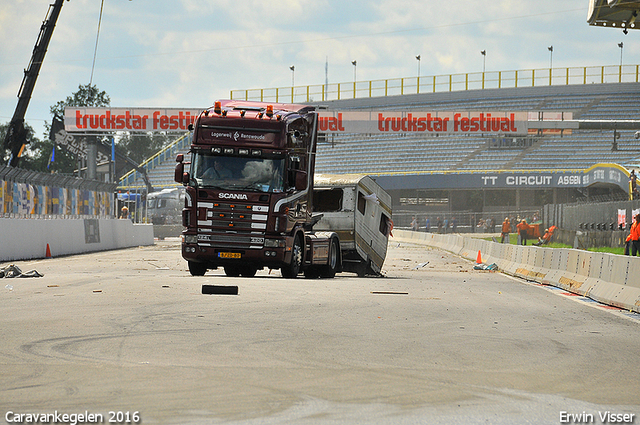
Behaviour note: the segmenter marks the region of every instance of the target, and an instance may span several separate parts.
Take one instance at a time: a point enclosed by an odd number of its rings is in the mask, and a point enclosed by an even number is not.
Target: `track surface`
[[[278,272],[261,271],[256,278],[226,278],[221,271],[210,271],[203,277],[190,277],[180,256],[178,241],[162,241],[148,247],[16,263],[23,271],[36,269],[45,275],[41,278],[0,280],[0,422],[13,423],[16,413],[101,413],[108,424],[109,412],[138,413],[144,424],[398,424],[563,423],[563,414],[592,414],[594,423],[602,423],[599,413],[632,414],[635,423],[640,422],[640,324],[639,315],[606,309],[564,293],[490,272],[473,270],[473,263],[447,253],[415,245],[391,243],[382,278],[360,278],[346,273],[328,280],[283,279]],[[202,295],[201,285],[238,285],[238,295]]]

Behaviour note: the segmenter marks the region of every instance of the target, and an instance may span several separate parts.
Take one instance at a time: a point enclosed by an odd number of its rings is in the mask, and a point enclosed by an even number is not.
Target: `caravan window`
[[[380,224],[379,229],[380,233],[388,237],[391,231],[391,220],[385,214],[381,214]]]
[[[358,211],[362,214],[364,215],[366,210],[366,201],[365,196],[362,192],[358,192],[357,207]]]
[[[314,189],[313,202],[313,209],[317,212],[336,212],[342,210],[343,193],[343,189]]]

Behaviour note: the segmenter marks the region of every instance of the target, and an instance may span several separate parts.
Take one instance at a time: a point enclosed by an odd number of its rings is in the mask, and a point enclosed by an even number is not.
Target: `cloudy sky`
[[[548,68],[550,61],[548,46],[553,46],[553,67],[619,65],[622,52],[624,64],[638,64],[640,30],[625,35],[619,30],[591,27],[586,22],[589,0],[445,0],[349,0],[209,1],[195,0],[104,0],[95,67],[93,63],[101,0],[70,0],[64,4],[27,112],[26,120],[42,138],[44,120],[51,122],[49,107],[91,81],[109,94],[113,107],[207,107],[217,98],[228,98],[232,89],[290,87],[292,80],[290,66],[295,65],[295,86],[323,84],[327,62],[329,83],[353,82],[355,61],[358,81],[415,77],[418,71],[417,55],[421,55],[420,72],[422,76],[480,72],[483,66],[482,50],[486,50],[486,72]],[[17,93],[48,7],[55,0],[2,0],[0,11],[0,122],[9,122],[17,103]],[[624,41],[623,51],[617,46]]]

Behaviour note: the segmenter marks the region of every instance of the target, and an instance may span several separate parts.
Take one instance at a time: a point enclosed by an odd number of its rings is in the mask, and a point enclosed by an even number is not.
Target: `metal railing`
[[[140,164],[140,168],[142,168],[147,172],[149,172],[168,159],[175,159],[176,152],[190,146],[191,142],[191,133],[187,133],[182,136],[168,145],[160,151]],[[142,175],[137,170],[133,169],[121,177],[118,184],[120,188],[136,187],[141,185]]]
[[[0,218],[111,218],[115,215],[113,195],[116,185],[112,183],[107,183],[56,174],[43,173],[24,169],[0,165]]]
[[[240,100],[268,102],[311,102],[402,95],[500,88],[508,88],[595,84],[633,82],[639,82],[640,65],[612,65],[606,66],[551,68],[505,71],[499,71],[412,77],[378,80],[348,82],[329,84],[287,87],[232,90],[230,94],[231,99]]]

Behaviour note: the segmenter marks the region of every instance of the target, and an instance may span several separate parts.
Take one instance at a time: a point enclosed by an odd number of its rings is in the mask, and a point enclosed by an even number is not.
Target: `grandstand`
[[[435,137],[408,135],[404,137],[381,135],[358,135],[332,136],[324,143],[319,145],[316,168],[322,173],[397,173],[429,171],[518,170],[539,170],[586,169],[597,163],[609,162],[635,168],[640,162],[640,142],[634,138],[634,131],[620,132],[616,151],[612,151],[614,136],[612,130],[573,130],[571,134],[534,136],[528,146],[495,147],[495,133],[482,136],[439,135]],[[486,111],[571,112],[576,120],[621,120],[640,119],[640,83],[615,83],[610,84],[495,89],[399,96],[371,99],[325,102],[329,109],[344,110],[370,109],[448,111]]]
[[[478,211],[478,206],[466,202],[481,189],[483,193],[480,211],[505,211],[538,210],[548,202],[571,202],[584,197],[603,195],[618,199],[624,197],[625,181],[618,184],[564,188],[511,188],[513,193],[497,201],[495,195],[485,196],[491,190],[476,183],[478,175],[513,173],[552,173],[573,172],[582,175],[583,171],[601,163],[618,164],[629,169],[640,168],[640,143],[633,130],[617,131],[618,137],[614,148],[614,131],[610,129],[594,130],[575,130],[535,134],[518,138],[500,136],[495,134],[471,135],[444,134],[429,136],[414,134],[327,134],[320,138],[316,160],[316,172],[337,174],[360,173],[378,176],[379,182],[391,192],[396,212],[412,210],[423,212],[432,204],[444,211]],[[351,99],[314,103],[327,110],[352,111],[382,110],[424,111],[477,111],[534,112],[544,114],[571,113],[574,120],[640,120],[640,83],[615,83],[509,88],[499,88]],[[176,186],[173,180],[175,154],[188,152],[188,136],[184,136],[168,149],[169,154],[160,153],[143,164],[155,189]],[[425,180],[416,177],[426,175],[454,175],[458,186],[438,186],[439,179]],[[121,188],[143,187],[135,171],[121,179]],[[415,198],[419,201],[406,203],[408,198]]]

